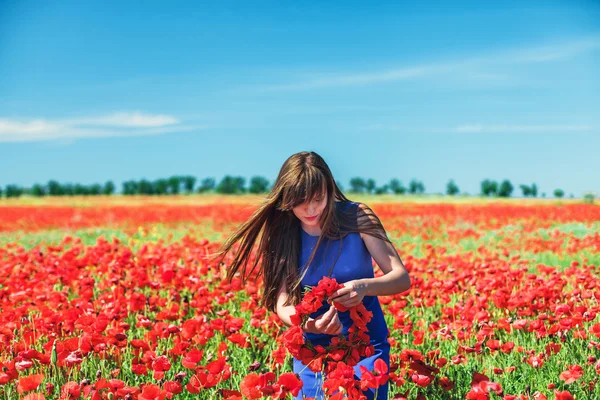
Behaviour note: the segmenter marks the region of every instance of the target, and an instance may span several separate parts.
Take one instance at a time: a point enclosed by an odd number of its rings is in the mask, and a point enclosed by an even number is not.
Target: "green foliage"
[[[36,184],[33,185],[31,189],[31,194],[35,196],[40,197],[46,195],[46,189],[41,185],[36,183]]]
[[[218,185],[215,192],[223,194],[240,194],[245,193],[245,178],[239,176],[233,177],[227,174]]]
[[[89,194],[92,195],[100,195],[102,192],[102,187],[101,185],[96,183],[89,186]]]
[[[408,189],[409,193],[414,194],[420,194],[424,193],[425,189],[424,184],[420,181],[417,180],[413,178],[409,183],[409,187]]]
[[[370,194],[375,190],[376,186],[376,182],[374,179],[370,178],[366,180],[366,189],[369,194]]]
[[[180,192],[181,184],[181,178],[178,176],[173,176],[168,179],[168,184],[169,190],[171,194],[177,194]]]
[[[51,180],[47,183],[48,195],[53,196],[59,196],[64,194],[62,187],[59,182],[58,182],[54,180]]]
[[[80,195],[84,195],[85,196],[90,194],[90,190],[89,187],[86,186],[81,184],[75,184],[74,189],[75,193]]]
[[[561,189],[555,189],[554,192],[554,196],[557,198],[562,198],[564,195],[564,191]]]
[[[388,192],[389,186],[390,185],[386,184],[381,187],[376,187],[375,190],[375,194],[385,194]]]
[[[113,195],[115,191],[115,186],[113,182],[109,180],[110,181],[105,182],[105,183],[102,190],[102,194],[107,195]]]
[[[162,179],[162,178],[154,181],[153,186],[153,190],[155,194],[163,195],[168,193],[168,189],[169,185],[167,179]],[[139,190],[138,193],[140,193]]]
[[[500,187],[498,191],[498,196],[501,197],[510,197],[513,190],[513,186],[510,182],[509,180],[504,180],[500,185]]]
[[[459,189],[453,179],[452,179],[448,182],[446,192],[449,195],[455,195],[459,193]]]
[[[132,180],[127,181],[123,182],[122,187],[123,185],[123,194],[126,195],[133,195],[137,193],[138,189],[138,183]]]
[[[395,194],[405,194],[407,190],[407,188],[403,186],[402,182],[394,177],[389,183],[389,187],[391,191]]]
[[[486,196],[496,196],[498,192],[498,186],[496,181],[488,180],[490,179],[485,179],[485,180],[481,182],[481,195]]]
[[[253,176],[250,181],[248,192],[256,194],[269,192],[268,191],[269,187],[269,181],[265,178],[261,176]]]
[[[186,193],[191,193],[194,191],[194,187],[196,182],[196,178],[193,176],[188,175],[183,177],[182,178],[184,184],[184,188]]]
[[[150,195],[155,194],[154,187],[153,183],[145,179],[141,179],[138,184],[137,189],[137,193],[139,194]]]
[[[6,186],[5,194],[7,198],[14,197],[18,197],[22,195],[24,190],[20,187],[16,185],[12,184],[10,184]]]
[[[537,197],[537,187],[535,183],[533,184],[532,185],[530,189],[530,193],[532,197]]]
[[[215,179],[211,177],[207,177],[202,180],[200,185],[197,190],[198,193],[204,193],[215,189],[216,185],[216,183]]]
[[[355,177],[350,180],[350,191],[354,193],[364,193],[366,190],[366,182],[363,178],[357,177]]]
[[[593,204],[594,202],[595,197],[594,193],[588,192],[584,194],[583,198],[583,202],[589,204]]]

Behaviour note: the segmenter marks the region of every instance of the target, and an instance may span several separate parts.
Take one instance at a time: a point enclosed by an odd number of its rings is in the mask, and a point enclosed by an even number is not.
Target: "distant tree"
[[[564,195],[564,191],[561,189],[555,189],[554,192],[554,196],[557,198],[562,198]]]
[[[257,194],[262,193],[266,193],[269,185],[269,181],[265,178],[261,176],[253,176],[250,181],[248,191],[251,193]]]
[[[215,179],[210,177],[206,178],[204,178],[201,182],[201,183],[197,190],[198,193],[204,193],[215,189],[216,185]]]
[[[509,180],[503,180],[498,191],[498,196],[501,197],[510,197],[513,190],[513,185],[511,184]]]
[[[593,204],[594,202],[595,197],[594,193],[590,192],[586,192],[583,197],[583,202],[589,204]]]
[[[546,197],[546,193],[544,192],[542,192],[542,197],[545,198]]]
[[[64,192],[62,188],[60,183],[55,180],[49,180],[47,184],[48,195],[53,196],[60,196],[64,194]]]
[[[355,177],[350,180],[350,191],[353,193],[364,193],[366,190],[366,183],[364,179],[360,177]]]
[[[375,194],[380,195],[380,194],[384,194],[388,193],[389,186],[390,185],[386,184],[380,187],[375,188]]]
[[[89,186],[89,194],[92,195],[100,195],[102,192],[102,185],[96,183]]]
[[[115,186],[113,182],[109,180],[110,181],[106,181],[102,189],[102,194],[106,195],[110,195],[114,194],[115,190]]]
[[[0,198],[2,198],[3,192],[2,187],[0,187]]]
[[[12,184],[8,184],[10,185],[7,185],[5,190],[5,194],[7,198],[16,197],[20,197],[23,193],[24,192],[23,188],[18,186],[19,185]]]
[[[138,184],[137,182],[133,180],[129,180],[122,183],[123,191],[122,189],[123,195],[134,195],[138,193]]]
[[[169,193],[172,194],[177,194],[180,192],[181,182],[181,178],[178,176],[171,176],[168,180]]]
[[[143,178],[138,181],[137,189],[137,193],[143,195],[151,195],[156,194],[155,189],[155,185],[150,181],[144,178]]]
[[[394,178],[390,180],[389,184],[388,184],[391,191],[395,194],[405,194],[407,190],[407,188],[403,186],[403,185],[400,180]]]
[[[45,196],[47,193],[45,187],[37,183],[36,183],[32,186],[31,190],[31,194],[34,196],[39,197]]]
[[[245,178],[241,177],[242,176],[233,177],[227,174],[216,187],[216,192],[224,194],[240,194],[246,192],[244,187],[245,183]]]
[[[414,194],[420,194],[424,193],[425,189],[425,188],[422,182],[417,180],[413,178],[409,183],[409,187],[408,189],[409,193]]]
[[[481,194],[484,196],[493,196],[497,195],[498,191],[497,182],[487,179],[485,179],[485,180],[481,182]]]
[[[522,191],[524,197],[530,197],[528,196],[536,197],[537,195],[537,187],[535,183],[530,186],[523,184],[520,185],[520,187]]]
[[[62,185],[62,188],[64,195],[71,196],[72,196],[75,194],[74,185],[70,183],[66,183]]]
[[[74,189],[74,190],[77,195],[81,195],[86,196],[90,194],[90,191],[88,187],[84,185],[76,183]]]
[[[370,194],[375,190],[376,186],[376,182],[374,179],[370,178],[366,180],[366,187],[365,187],[368,193]]]
[[[446,193],[448,195],[452,196],[458,194],[460,190],[452,178],[447,184]]]
[[[160,195],[165,195],[169,193],[169,183],[168,179],[160,178],[153,181],[153,193]]]
[[[194,187],[196,182],[196,178],[194,176],[188,175],[189,176],[184,176],[183,179],[185,191],[186,193],[190,193],[194,191]]]

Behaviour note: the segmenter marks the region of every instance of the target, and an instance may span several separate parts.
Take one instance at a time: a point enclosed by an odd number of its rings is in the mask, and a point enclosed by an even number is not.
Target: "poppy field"
[[[228,284],[223,278],[232,253],[219,264],[208,257],[234,228],[247,219],[256,207],[256,201],[141,200],[56,200],[35,204],[6,203],[0,206],[0,399],[255,399],[292,398],[301,383],[292,371],[291,355],[284,339],[287,328],[276,315],[259,306],[261,278],[252,277],[245,285],[238,277]],[[390,399],[600,399],[600,307],[600,205],[530,200],[446,202],[376,202],[365,199],[381,220],[411,276],[412,288],[403,294],[379,297],[390,333],[391,352],[389,369],[383,364],[374,374],[377,383],[388,382]],[[373,262],[376,277],[383,274]]]

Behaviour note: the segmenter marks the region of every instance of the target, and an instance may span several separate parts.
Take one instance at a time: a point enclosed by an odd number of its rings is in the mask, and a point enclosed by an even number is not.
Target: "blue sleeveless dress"
[[[316,286],[321,279],[328,274],[333,263],[338,255],[341,241],[342,249],[330,276],[340,283],[344,283],[355,279],[370,278],[374,277],[372,258],[361,237],[359,232],[350,232],[341,240],[323,239],[307,272],[302,281],[303,290],[308,286]],[[354,367],[355,373],[355,379],[360,379],[362,374],[359,367],[363,365],[371,372],[374,367],[374,362],[379,358],[383,359],[389,368],[389,361],[390,345],[387,339],[388,331],[380,303],[377,296],[364,296],[363,303],[367,309],[374,315],[367,325],[370,341],[375,349],[375,354],[369,358],[364,358]],[[318,400],[324,398],[322,372],[313,372],[294,357],[293,362],[293,371],[298,374],[303,382],[303,387],[294,399],[299,400],[306,398],[313,397]],[[298,260],[298,270],[302,275],[302,268],[307,261],[319,237],[310,235],[300,226],[301,244],[301,249]],[[327,346],[335,335],[321,334],[316,334],[305,332],[304,336],[314,344]],[[337,312],[343,326],[342,334],[347,335],[352,322],[349,311],[345,312]],[[336,202],[336,207],[347,211],[349,206],[355,214],[358,208],[358,204],[354,202]],[[389,382],[377,389],[377,400],[388,399]],[[319,310],[310,315],[313,319],[329,310],[330,306],[325,300]],[[375,389],[370,389],[363,392],[369,400],[375,400]]]

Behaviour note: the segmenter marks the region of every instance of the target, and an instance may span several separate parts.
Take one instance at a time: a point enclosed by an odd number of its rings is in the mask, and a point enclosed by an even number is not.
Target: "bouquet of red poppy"
[[[374,355],[374,346],[370,344],[370,339],[368,334],[367,323],[372,319],[372,312],[368,311],[362,303],[354,307],[348,308],[334,301],[335,308],[341,312],[350,311],[350,316],[353,322],[348,331],[348,337],[341,335],[332,338],[328,346],[314,345],[304,337],[302,327],[312,313],[318,310],[326,299],[339,289],[345,287],[334,279],[324,277],[318,284],[305,294],[301,303],[295,307],[296,313],[291,317],[292,326],[285,332],[283,338],[285,346],[292,355],[314,372],[321,372],[324,366],[326,374],[336,368],[338,362],[342,362],[351,367],[357,365],[362,357],[368,357]]]

